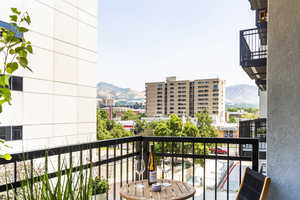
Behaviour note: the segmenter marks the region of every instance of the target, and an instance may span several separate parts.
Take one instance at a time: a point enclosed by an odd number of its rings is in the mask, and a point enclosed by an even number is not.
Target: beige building
[[[146,114],[149,116],[161,116],[168,115],[173,113],[182,116],[189,116],[193,117],[197,112],[204,111],[208,111],[215,121],[224,121],[225,113],[225,109],[224,98],[225,92],[224,88],[225,84],[225,81],[217,78],[213,79],[204,79],[191,81],[187,80],[176,80],[176,77],[167,77],[166,82],[156,82],[146,83]]]

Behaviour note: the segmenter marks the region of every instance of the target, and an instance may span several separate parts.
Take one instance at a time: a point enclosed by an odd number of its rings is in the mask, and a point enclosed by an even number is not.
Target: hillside
[[[110,97],[118,101],[118,100],[127,101],[132,101],[137,100],[135,101],[140,101],[144,100],[145,96],[144,97],[144,92],[140,92],[133,90],[129,88],[122,88],[109,83],[101,82],[100,81],[97,85],[97,97],[101,98],[105,98]]]
[[[240,85],[235,85],[226,87],[226,94],[225,98],[226,106],[235,107],[258,107],[258,92],[256,86],[242,84]],[[97,96],[100,98],[105,98],[110,97],[114,99],[118,102],[118,101],[129,102],[143,102],[145,98],[144,90],[141,92],[133,90],[129,88],[122,88],[109,83],[99,82],[97,85]]]
[[[248,107],[258,107],[259,99],[258,94],[258,90],[256,86],[242,84],[240,85],[235,85],[226,87],[225,101],[227,106],[231,105],[234,106],[238,106],[240,105]]]

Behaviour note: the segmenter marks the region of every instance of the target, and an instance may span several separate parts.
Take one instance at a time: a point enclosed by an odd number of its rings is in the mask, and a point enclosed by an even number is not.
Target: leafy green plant
[[[31,19],[28,13],[19,11],[17,8],[11,8],[12,14],[8,17],[10,17],[10,21],[7,27],[0,27],[0,53],[3,54],[0,67],[0,114],[3,110],[3,105],[6,103],[11,104],[11,93],[9,81],[11,75],[20,67],[24,68],[31,71],[27,57],[28,55],[33,53],[33,49],[30,41],[27,41],[23,35],[30,30],[24,26],[29,26],[31,23]],[[11,158],[9,154],[4,154],[4,155],[0,153],[0,158],[9,160]],[[0,140],[0,151],[4,146],[4,141]]]
[[[64,162],[59,168],[56,173],[56,177],[54,178],[47,174],[47,170],[37,170],[33,169],[24,162],[24,172],[20,178],[22,180],[21,185],[16,194],[13,190],[8,190],[4,198],[7,199],[12,199],[14,195],[16,200],[92,200],[94,194],[98,194],[105,193],[108,189],[108,182],[105,180],[97,177],[93,179],[91,167],[93,166],[90,164],[89,168],[85,169],[81,163],[78,167],[69,167]]]
[[[109,185],[107,180],[101,179],[103,178],[96,176],[98,177],[94,177],[96,178],[92,180],[92,192],[93,190],[92,194],[94,195],[98,194],[102,194],[106,193],[109,189]]]

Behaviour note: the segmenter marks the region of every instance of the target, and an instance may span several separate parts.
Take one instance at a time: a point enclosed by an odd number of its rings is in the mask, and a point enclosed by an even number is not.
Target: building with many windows
[[[189,116],[194,117],[197,112],[206,111],[213,117],[214,121],[224,121],[225,113],[225,103],[224,105],[225,91],[224,87],[225,85],[225,81],[217,78],[213,79],[202,79],[190,81],[188,80],[176,80],[176,77],[167,77],[166,82],[156,82],[146,83],[146,114],[149,116],[161,116],[168,115],[173,113],[182,116]]]
[[[74,1],[64,0],[41,1],[37,0],[12,0],[1,2],[0,25],[4,26],[9,22],[10,8],[14,7],[22,11],[28,11],[32,22],[29,32],[24,34],[25,38],[32,42],[34,54],[29,56],[29,62],[32,72],[21,69],[11,78],[12,100],[12,106],[5,105],[0,116],[0,139],[5,139],[10,147],[9,151],[16,152],[91,141],[96,140],[96,79],[97,51],[97,0],[78,0]]]

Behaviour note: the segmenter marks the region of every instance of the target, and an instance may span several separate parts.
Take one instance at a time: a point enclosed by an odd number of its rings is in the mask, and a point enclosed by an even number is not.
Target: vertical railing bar
[[[165,158],[163,154],[161,160],[163,163],[162,162],[163,169],[161,169],[162,179],[166,178],[165,177],[165,175],[163,171],[165,167]],[[164,147],[164,142],[160,143],[162,144],[162,153],[164,154],[165,150]]]
[[[108,163],[109,155],[109,146],[107,146],[106,149],[106,179],[108,182],[109,172],[109,161]],[[106,199],[108,200],[109,198],[109,193],[107,190],[106,195]]]
[[[172,148],[171,146],[172,155],[171,153],[172,157],[172,165],[171,163],[172,169],[172,180],[174,180],[174,155],[173,157],[174,151],[174,142],[172,142]]]
[[[215,200],[217,200],[217,148],[218,144],[216,142],[215,144],[215,157],[216,155],[215,164],[215,192],[214,190],[215,194]]]
[[[134,160],[135,160],[133,156],[132,159],[132,181],[135,181],[134,177],[135,173],[134,168]],[[132,144],[132,152],[134,155],[135,149],[134,146],[135,148],[135,144],[133,141]]]
[[[113,196],[115,200],[116,198],[116,159],[115,161],[116,157],[116,144],[114,144],[114,183]]]
[[[61,154],[58,154],[58,172],[61,168]]]
[[[81,149],[80,151],[80,166],[84,165],[83,164],[83,153]]]
[[[93,178],[92,174],[93,175],[93,149],[91,147],[90,145],[89,152],[90,156],[89,154],[90,158],[90,172],[91,174],[90,174]]]
[[[120,187],[122,187],[123,183],[123,159],[121,159],[120,162]],[[120,155],[122,158],[123,154],[123,143],[121,143],[120,146],[121,150],[120,151]],[[122,198],[120,195],[120,200],[122,200]]]
[[[182,169],[182,183],[184,180],[184,158],[182,157],[182,167],[181,165]],[[181,152],[182,150],[182,156],[184,154],[184,143],[183,141],[181,145],[182,147]]]
[[[258,170],[259,166],[258,168],[259,162],[258,163],[259,156],[259,150],[258,152],[259,144],[257,138],[252,145],[252,169],[258,172]]]
[[[206,191],[205,187],[206,189],[206,143],[204,143],[204,160],[203,175],[203,200],[205,200],[206,195],[205,191]]]
[[[242,144],[238,144],[239,148],[239,185],[241,184],[242,168],[241,155],[241,151],[242,147],[241,149],[242,145],[241,147]]]
[[[123,159],[121,159],[120,162],[120,184],[122,187],[123,181]],[[121,158],[123,155],[123,143],[121,143],[120,146],[121,150],[120,151]]]
[[[31,189],[30,187],[31,191],[31,195],[33,195],[33,186],[34,182],[33,177],[33,159],[30,159],[30,165],[31,169],[30,167],[31,175]]]
[[[126,161],[126,172],[127,170],[126,177],[126,182],[128,185],[128,181],[129,175],[128,177],[129,171],[129,159],[127,156]],[[127,145],[126,149],[127,147],[126,152],[128,156],[129,153],[129,144],[127,141]]]
[[[100,163],[101,159],[101,147],[99,147],[98,150],[98,160],[100,164],[98,166],[98,174],[100,178],[101,176],[101,161]]]
[[[229,149],[230,151],[229,147],[229,143],[227,143],[227,181],[226,179],[227,183],[227,200],[229,200],[229,174],[230,176],[229,171]]]
[[[14,165],[14,182],[17,182],[17,163],[15,160]],[[17,193],[17,189],[15,186],[14,191],[14,200],[18,199],[16,197]]]
[[[192,180],[193,180],[192,186],[193,185],[194,188],[195,184],[195,158],[193,157],[192,159],[192,163],[193,169],[192,168],[193,171],[192,172],[193,176],[192,174],[193,178]],[[192,152],[193,156],[195,155],[195,144],[196,143],[192,142]],[[194,196],[193,195],[193,200],[194,200]]]

